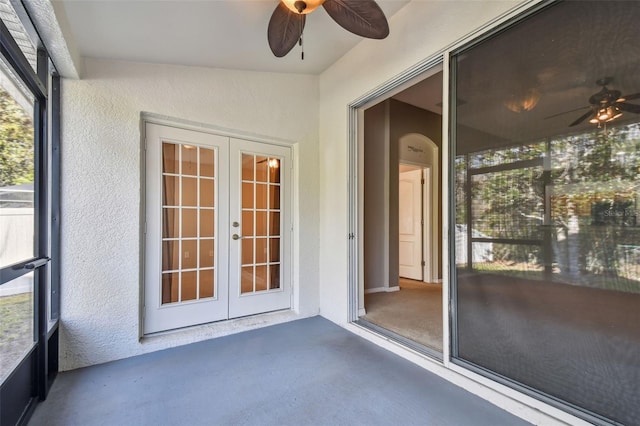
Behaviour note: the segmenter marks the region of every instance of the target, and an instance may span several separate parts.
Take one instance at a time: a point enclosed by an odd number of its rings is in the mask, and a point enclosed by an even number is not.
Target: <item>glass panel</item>
[[[213,210],[201,209],[199,210],[200,216],[200,237],[214,237],[214,228],[215,222],[214,217],[215,211]]]
[[[200,179],[200,207],[215,207],[215,200],[214,187],[215,181],[210,179]]]
[[[242,208],[254,208],[254,191],[253,193],[254,183],[242,183]]]
[[[182,240],[182,269],[192,269],[197,267],[197,240]]]
[[[215,177],[215,160],[214,153],[215,151],[210,149],[200,148],[200,176],[207,177]]]
[[[162,271],[179,270],[179,241],[173,240],[169,241],[163,241],[162,246]]]
[[[243,294],[253,292],[253,288],[254,268],[252,265],[247,267],[241,267],[241,293]]]
[[[269,161],[269,171],[270,175],[269,180],[272,183],[280,183],[280,160],[278,159],[271,158]]]
[[[215,270],[204,270],[199,272],[200,285],[199,290],[199,298],[209,298],[215,296],[214,289],[214,282]]]
[[[162,177],[163,183],[163,205],[168,206],[178,206],[179,195],[179,191],[178,178],[173,176],[166,176],[166,175]]]
[[[637,35],[640,2],[558,2],[455,56],[454,130],[456,153],[455,165],[456,262],[457,357],[618,424],[639,424],[637,355],[640,351],[639,325],[640,291],[640,118],[640,77],[637,68],[640,39]],[[609,35],[586,40],[582,31],[587,21],[590,33]]]
[[[31,272],[0,286],[0,384],[4,381],[31,348],[34,343],[34,311],[33,288],[34,273]]]
[[[163,173],[175,174],[179,174],[179,145],[171,143],[164,142],[162,145],[163,167]]]
[[[267,285],[267,268],[266,264],[261,266],[255,266],[255,273],[256,291],[262,291],[267,290],[268,286]]]
[[[259,182],[268,182],[268,158],[261,156],[256,156],[256,176],[255,180]]]
[[[198,200],[197,185],[198,179],[194,178],[190,178],[182,177],[182,206],[197,206]]]
[[[269,188],[270,192],[269,207],[271,209],[279,210],[280,208],[280,186],[278,185],[270,185]]]
[[[242,250],[242,265],[249,265],[254,263],[254,240],[251,238],[244,238],[241,240]]]
[[[214,267],[214,240],[200,240],[200,258],[199,267],[202,268]]]
[[[181,145],[182,149],[182,168],[181,175],[188,175],[195,176],[198,174],[197,167],[197,148],[193,146],[187,145]]]
[[[198,225],[197,217],[198,209],[182,209],[182,238],[188,238],[197,237],[197,223]]]
[[[10,1],[4,0],[2,2],[1,17],[9,32],[16,42],[18,47],[25,57],[35,72],[37,72],[37,50],[32,40],[24,26],[21,19],[15,10],[13,5]]]
[[[179,217],[179,210],[175,208],[163,208],[163,214],[162,237],[165,238],[175,238],[179,237],[178,233]]]
[[[270,238],[269,259],[270,262],[279,262],[280,260],[280,239],[278,238]]]
[[[255,240],[256,246],[256,258],[255,263],[266,263],[267,261],[267,239],[265,238],[258,238]]]
[[[259,209],[267,209],[267,185],[263,184],[256,184],[255,189],[256,187],[256,208]]]
[[[266,236],[267,234],[267,213],[262,211],[257,211],[255,215],[256,215],[256,230],[255,235],[260,236]]]
[[[195,271],[191,271],[182,273],[181,292],[181,301],[193,300],[197,298],[197,279],[198,273]]]
[[[269,233],[270,236],[279,236],[280,234],[280,213],[276,212],[269,212],[269,224],[270,228]]]
[[[242,154],[242,180],[254,181],[254,155]]]
[[[162,304],[170,303],[174,303],[179,301],[178,297],[179,283],[179,273],[175,272],[176,273],[166,273],[162,274]]]
[[[253,223],[254,219],[254,215],[252,211],[242,211],[242,222],[241,226],[242,230],[242,236],[254,236],[254,228]]]
[[[269,287],[271,289],[279,289],[280,287],[280,265],[278,264],[273,264],[269,265],[269,272],[270,276]]]

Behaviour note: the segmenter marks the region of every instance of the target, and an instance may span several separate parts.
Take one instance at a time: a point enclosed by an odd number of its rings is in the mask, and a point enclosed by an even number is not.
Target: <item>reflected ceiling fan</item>
[[[389,28],[387,20],[383,12],[374,0],[309,0],[305,1],[281,0],[271,16],[268,27],[268,43],[275,57],[282,57],[289,53],[296,44],[302,45],[302,35],[306,19],[306,15],[322,5],[332,19],[346,30],[363,37],[375,39],[385,39],[389,33]],[[304,51],[301,58],[304,59]]]
[[[621,91],[608,89],[607,86],[613,81],[613,77],[605,77],[596,81],[596,85],[603,87],[600,91],[592,95],[589,99],[589,106],[582,107],[577,109],[554,115],[546,118],[553,117],[570,112],[577,111],[587,108],[591,109],[571,123],[569,127],[575,126],[583,122],[588,118],[590,123],[600,125],[614,120],[622,116],[623,112],[628,112],[640,114],[640,105],[628,103],[628,101],[640,98],[640,93],[636,93],[622,96]]]

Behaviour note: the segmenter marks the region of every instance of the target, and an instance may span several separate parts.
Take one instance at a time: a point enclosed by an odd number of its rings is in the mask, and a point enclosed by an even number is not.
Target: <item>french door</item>
[[[147,123],[145,130],[146,161],[144,334],[290,308],[291,283],[288,261],[290,257],[290,191],[289,186],[290,148],[155,124]]]

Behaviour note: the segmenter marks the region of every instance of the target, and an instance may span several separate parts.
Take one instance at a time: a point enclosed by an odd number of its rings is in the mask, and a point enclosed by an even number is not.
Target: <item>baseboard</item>
[[[399,291],[401,287],[397,286],[393,286],[395,287],[380,287],[368,289],[365,289],[365,294],[377,293],[382,292],[392,292]]]
[[[359,308],[358,313],[358,317],[360,317],[366,315],[366,309],[364,308]]]

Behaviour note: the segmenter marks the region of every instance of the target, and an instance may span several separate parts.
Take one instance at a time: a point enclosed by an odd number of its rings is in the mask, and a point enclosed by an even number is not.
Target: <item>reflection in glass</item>
[[[200,148],[200,176],[205,177],[215,177],[215,160],[214,153],[215,151],[210,149]]]
[[[250,211],[242,211],[242,222],[241,226],[242,230],[242,236],[254,236],[254,215],[253,211],[249,210]]]
[[[280,239],[278,238],[270,238],[269,241],[270,245],[269,252],[269,261],[272,262],[279,262],[280,260]]]
[[[0,336],[0,383],[2,383],[33,346],[34,342],[34,316],[33,285],[34,273],[31,272],[6,283],[1,286],[3,291],[0,295]]]
[[[280,213],[278,212],[269,212],[269,222],[270,226],[269,235],[272,236],[279,236],[280,234]]]
[[[162,179],[163,183],[163,197],[162,203],[166,206],[178,206],[179,195],[179,191],[178,178],[172,176],[168,176],[164,175]]]
[[[269,208],[272,209],[279,210],[280,208],[280,186],[278,185],[270,185],[269,188],[270,193],[269,198]]]
[[[255,240],[256,248],[255,246],[256,254],[255,263],[266,263],[267,261],[267,239],[265,238],[258,238]]]
[[[179,237],[178,233],[179,215],[179,210],[175,208],[163,208],[163,215],[162,238],[175,238]]]
[[[200,179],[200,207],[215,207],[215,196],[214,191],[215,181],[210,179]]]
[[[242,182],[242,208],[254,208],[254,184],[250,183]]]
[[[200,239],[200,255],[199,268],[207,268],[214,267],[214,239]]]
[[[184,177],[180,180],[182,180],[182,206],[192,206],[194,207],[198,205],[198,200],[197,185],[198,179],[194,178]]]
[[[164,271],[179,270],[179,241],[175,240],[171,240],[167,241],[162,241],[162,270]]]
[[[211,269],[201,270],[199,273],[200,286],[199,287],[199,298],[206,298],[215,297],[214,286],[214,282],[215,270]]]
[[[266,236],[267,234],[267,212],[261,211],[257,211],[255,214],[256,220],[255,231],[255,235],[260,236]]]
[[[253,266],[241,267],[241,293],[243,294],[253,292],[254,267]]]
[[[175,272],[170,273],[162,273],[162,304],[178,302],[179,279],[179,273]]]
[[[241,240],[242,252],[242,259],[241,261],[243,265],[250,265],[254,263],[254,240],[251,238],[244,238]]]
[[[269,171],[270,175],[269,182],[274,183],[280,183],[280,172],[281,174],[280,167],[281,162],[279,159],[271,158],[269,161]]]
[[[254,179],[254,155],[244,154],[242,156],[242,180],[253,181]]]
[[[197,237],[197,223],[198,225],[197,217],[198,209],[182,208],[182,238],[188,238]]]
[[[269,289],[279,289],[280,287],[280,265],[278,264],[270,264],[269,267],[270,280],[269,281]]]
[[[181,301],[185,301],[192,300],[196,299],[197,295],[197,279],[198,273],[195,271],[189,271],[187,272],[182,272],[181,293]]]
[[[214,237],[215,217],[215,210],[203,209],[199,209],[200,219],[200,237]]]
[[[179,145],[174,144],[165,142],[162,144],[163,168],[163,173],[175,174],[179,174]]]
[[[266,209],[267,207],[267,185],[263,184],[256,184],[255,188],[256,194],[256,208],[259,209]]]
[[[193,146],[187,145],[181,145],[182,149],[182,175],[188,175],[195,176],[198,174],[197,169],[197,148]]]
[[[256,291],[263,291],[268,289],[267,281],[267,265],[255,266],[255,281]]]
[[[268,158],[261,156],[256,156],[256,175],[255,180],[259,182],[268,182]]]
[[[639,317],[640,295],[640,150],[640,115],[633,113],[638,97],[622,102],[617,94],[611,106],[626,105],[622,116],[607,123],[591,123],[590,99],[595,93],[617,90],[623,95],[640,93],[640,75],[636,71],[640,45],[636,27],[640,16],[640,2],[558,2],[453,56],[455,98],[465,102],[453,105],[456,156],[450,167],[455,167],[455,243],[456,357],[620,424],[639,424],[637,355],[640,351]],[[529,94],[533,88],[542,95],[532,110],[515,112],[509,105],[514,93]],[[610,35],[587,41],[581,33],[585,22],[591,23],[589,31],[598,34],[604,31]],[[606,90],[595,80],[609,77]],[[602,55],[593,52],[606,52],[606,67],[601,66]]]
[[[197,240],[182,240],[182,265],[181,269],[192,269],[197,267]]]

